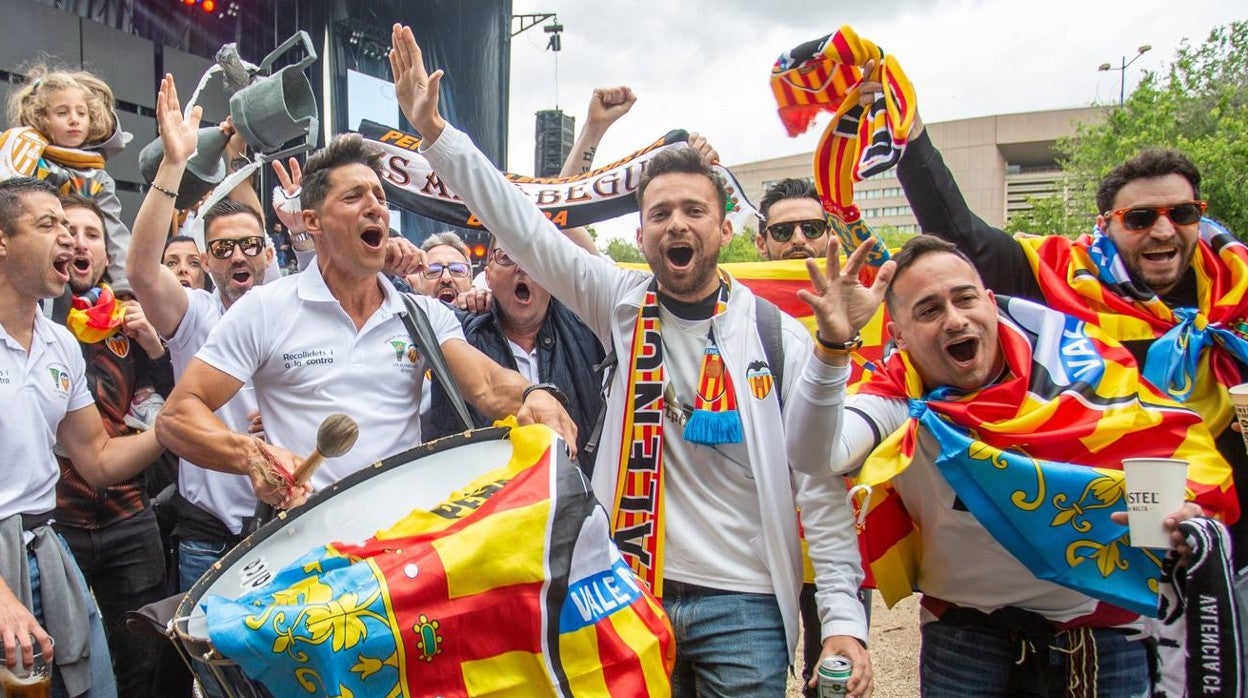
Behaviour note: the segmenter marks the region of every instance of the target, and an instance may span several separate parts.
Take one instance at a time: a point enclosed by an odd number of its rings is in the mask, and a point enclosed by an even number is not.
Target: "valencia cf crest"
[[[106,346],[113,354],[119,358],[125,358],[128,354],[130,350],[130,341],[125,335],[118,333],[105,339],[104,342]]]
[[[759,400],[765,399],[772,390],[774,381],[771,372],[767,363],[762,361],[752,361],[747,368],[746,377],[752,393],[755,398]]]

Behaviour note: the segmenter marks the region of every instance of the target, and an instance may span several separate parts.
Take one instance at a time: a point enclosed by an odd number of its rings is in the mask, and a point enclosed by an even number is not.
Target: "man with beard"
[[[1177,522],[1206,512],[1233,520],[1238,514],[1230,471],[1198,416],[1180,408],[1143,381],[1128,352],[1095,326],[1024,300],[998,297],[984,287],[971,262],[952,244],[928,234],[908,240],[894,259],[896,269],[885,299],[891,320],[887,331],[899,349],[848,397],[844,392],[849,373],[848,354],[841,356],[832,422],[794,419],[792,428],[830,430],[838,442],[830,460],[822,461],[789,444],[788,456],[798,471],[849,473],[862,468],[857,481],[884,496],[884,504],[868,494],[863,537],[881,592],[903,597],[915,587],[924,593],[919,685],[924,696],[1079,695],[1148,696],[1152,658],[1149,622],[1137,613],[1156,608],[1155,577],[1143,552],[1123,546],[1126,503],[1121,479],[1099,479],[1106,471],[1119,471],[1123,457],[1172,457],[1187,461],[1189,501],[1166,519],[1172,547],[1183,545]],[[877,307],[842,301],[856,294],[799,292],[819,317],[821,338],[852,344]],[[1072,539],[1110,552],[1115,564],[1095,570],[1087,558],[1082,581],[1072,560],[1061,584],[1040,578],[1023,562],[1051,550],[1043,565],[1062,570]],[[1046,493],[1024,503],[1014,483],[1038,481]],[[1109,484],[1113,491],[1082,510],[1080,492]],[[1073,505],[1076,517],[1054,516],[1066,501]],[[833,284],[832,279],[815,283],[816,291]]]
[[[787,259],[818,258],[825,256],[829,241],[829,223],[813,184],[805,180],[789,178],[779,181],[766,191],[760,203],[761,229],[754,241],[763,260],[773,261]]]
[[[1202,217],[1207,203],[1200,199],[1200,172],[1186,156],[1176,150],[1146,150],[1110,171],[1100,182],[1096,196],[1097,213],[1091,233],[1074,240],[1054,235],[1016,239],[989,225],[970,210],[947,166],[916,115],[912,136],[898,166],[898,177],[922,230],[954,243],[974,262],[986,285],[998,293],[1031,299],[1103,327],[1125,345],[1140,365],[1144,378],[1205,418],[1222,454],[1233,465],[1242,506],[1248,506],[1248,456],[1241,435],[1232,429],[1234,413],[1227,389],[1248,379],[1248,335],[1243,334],[1248,313],[1248,249],[1219,225]],[[1236,569],[1248,566],[1248,519],[1231,526]],[[878,93],[878,83],[864,86],[864,94]]]
[[[401,109],[424,139],[422,154],[528,274],[576,313],[621,359],[610,389],[601,443],[612,458],[595,468],[592,487],[609,512],[617,544],[625,559],[663,604],[677,635],[677,653],[673,687],[676,696],[782,695],[798,635],[797,601],[801,580],[796,508],[801,504],[819,587],[826,650],[851,659],[850,695],[868,696],[872,689],[863,611],[855,596],[862,574],[843,485],[827,471],[808,475],[791,472],[780,443],[830,457],[832,443],[823,429],[789,430],[786,423],[800,414],[813,421],[831,418],[828,348],[812,348],[811,336],[797,320],[783,316],[785,403],[782,413],[756,325],[754,294],[717,268],[718,252],[732,239],[724,186],[693,149],[663,151],[648,163],[637,192],[641,222],[636,239],[652,271],[625,271],[573,244],[475,148],[467,136],[446,123],[437,111],[441,70],[429,75],[410,29],[395,24],[390,59]],[[892,270],[885,266],[874,289],[859,291],[878,300]],[[865,261],[865,246],[846,269],[851,274]]]
[[[459,294],[470,289],[472,282],[472,272],[468,247],[457,234],[449,231],[431,235],[420,245],[426,256],[425,265],[414,274],[407,276],[412,288],[424,295],[436,298],[446,303],[454,304]]]
[[[553,383],[567,396],[566,408],[577,428],[579,458],[578,463],[587,476],[592,475],[593,456],[585,451],[603,404],[600,376],[596,370],[605,357],[603,347],[589,327],[539,285],[509,256],[492,242],[484,275],[492,294],[492,308],[480,314],[456,311],[467,342],[501,365],[516,371],[534,383]],[[436,383],[430,387],[432,395],[428,439],[461,431],[463,427],[441,385]],[[491,423],[473,409],[472,414],[476,426],[487,426]]]
[[[56,530],[65,538],[100,606],[116,668],[120,695],[153,696],[157,655],[165,643],[125,631],[122,614],[165,597],[165,556],[156,517],[148,498],[142,473],[122,483],[101,489],[88,482],[65,454],[58,454],[61,477],[57,484]],[[67,323],[77,338],[86,366],[86,380],[109,436],[129,435],[139,431],[126,422],[132,403],[139,391],[168,393],[172,387],[167,364],[162,366],[165,348],[136,301],[112,301],[123,308],[120,324],[105,336],[89,335],[76,323]],[[66,196],[61,199],[74,245],[69,270],[69,287],[76,298],[85,299],[104,290],[100,284],[109,265],[104,218],[95,203],[82,197]]]
[[[56,502],[55,485],[61,474],[53,451],[57,442],[89,484],[102,488],[131,479],[158,456],[161,450],[152,433],[110,438],[88,388],[85,363],[78,343],[66,328],[53,323],[36,310],[39,299],[59,296],[70,279],[69,269],[75,253],[64,212],[55,190],[46,181],[15,177],[0,183],[0,401],[6,411],[0,425],[4,456],[0,461],[0,640],[7,665],[31,664],[34,647],[57,662],[53,686],[63,695],[116,696],[108,648],[96,608],[74,560],[49,525]]]
[[[202,258],[216,289],[212,292],[184,286],[162,261],[160,253],[174,209],[175,196],[189,157],[197,145],[198,111],[187,120],[182,117],[172,79],[164,78],[158,98],[157,113],[165,155],[135,221],[131,249],[127,261],[127,276],[152,325],[167,342],[177,381],[227,309],[262,281],[274,250],[266,246],[260,214],[251,207],[226,199],[204,214],[206,253]],[[174,500],[177,522],[173,534],[178,540],[179,587],[185,591],[239,540],[246,519],[255,513],[256,497],[246,475],[208,470],[182,457],[179,465],[178,494]],[[246,432],[257,405],[249,386],[217,411],[218,417],[237,431]]]

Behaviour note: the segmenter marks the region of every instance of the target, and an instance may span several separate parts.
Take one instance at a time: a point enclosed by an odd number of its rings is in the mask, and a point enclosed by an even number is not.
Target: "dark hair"
[[[17,219],[25,212],[23,198],[29,193],[46,193],[59,198],[57,190],[50,184],[44,180],[31,177],[17,177],[0,181],[0,231],[10,235],[14,235]]]
[[[329,177],[331,172],[337,168],[356,163],[365,165],[375,172],[380,179],[382,175],[381,165],[382,153],[379,149],[365,141],[359,134],[349,133],[334,137],[326,146],[309,157],[303,171],[301,202],[304,209],[319,209],[329,192]]]
[[[885,303],[891,315],[895,310],[894,304],[895,300],[894,287],[901,274],[923,257],[935,253],[945,253],[954,255],[963,260],[975,270],[973,262],[954,244],[936,236],[928,234],[920,234],[906,241],[896,255],[892,258],[895,262],[896,266],[892,280],[885,291]]]
[[[1200,198],[1200,174],[1196,167],[1187,156],[1177,150],[1169,149],[1145,149],[1138,155],[1114,168],[1099,183],[1096,194],[1096,204],[1100,215],[1113,210],[1113,202],[1120,190],[1133,180],[1163,177],[1172,174],[1178,174],[1187,180],[1191,186],[1196,199]]]
[[[719,214],[721,218],[726,214],[728,196],[726,186],[720,175],[703,162],[700,154],[690,147],[679,147],[660,152],[646,164],[638,185],[636,196],[640,208],[644,211],[643,196],[650,182],[656,177],[667,174],[678,173],[700,175],[709,179],[713,184],[719,204]]]
[[[165,243],[164,248],[166,252],[171,245],[177,243],[189,242],[195,245],[197,252],[199,249],[198,245],[193,237],[185,235],[175,235],[168,238]]]
[[[764,222],[768,219],[770,208],[780,200],[810,198],[822,207],[822,203],[812,182],[806,179],[787,178],[777,182],[767,189],[760,202],[759,213]]]
[[[204,230],[206,235],[213,223],[220,218],[236,215],[248,215],[255,219],[263,233],[264,223],[261,213],[249,205],[230,199],[223,199],[212,206],[203,216]]]
[[[105,224],[105,217],[103,211],[95,201],[78,194],[63,194],[58,197],[64,210],[68,210],[72,208],[80,208],[89,210],[99,218],[103,227]]]

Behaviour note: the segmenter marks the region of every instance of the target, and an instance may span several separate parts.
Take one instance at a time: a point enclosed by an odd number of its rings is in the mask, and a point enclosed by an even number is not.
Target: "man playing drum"
[[[332,412],[354,414],[360,426],[357,446],[343,458],[328,458],[312,477],[313,486],[324,487],[368,464],[420,444],[419,398],[426,369],[425,349],[414,345],[402,319],[405,303],[381,272],[385,262],[389,214],[380,179],[380,154],[356,135],[343,135],[309,158],[303,174],[303,221],[318,250],[316,264],[303,272],[253,290],[235,304],[182,376],[156,425],[159,439],[180,454],[194,454],[197,463],[209,468],[258,473],[252,481],[267,479],[275,484],[258,492],[264,502],[288,507],[302,500],[303,490],[286,485],[288,476],[314,448],[319,423]],[[465,342],[458,322],[450,309],[434,299],[415,297],[425,311],[456,382],[470,403],[492,419],[515,413],[521,424],[540,422],[554,428],[574,450],[577,431],[551,386],[531,384],[514,371],[506,370]],[[230,431],[212,412],[234,396],[247,380],[253,384],[268,441]]]

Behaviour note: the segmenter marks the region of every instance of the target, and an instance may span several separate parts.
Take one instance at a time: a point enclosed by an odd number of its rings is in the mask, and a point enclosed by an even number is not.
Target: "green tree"
[[[720,263],[741,262],[754,262],[763,261],[754,242],[755,233],[752,229],[746,228],[741,232],[735,233],[729,244],[721,250],[719,258]]]
[[[611,259],[618,263],[645,263],[644,258],[639,249],[632,243],[621,238],[613,238],[608,242],[605,252]]]
[[[909,239],[916,236],[916,233],[904,232],[892,225],[883,225],[872,228],[874,235],[886,245],[889,249],[894,249],[900,247]]]
[[[1091,229],[1090,219],[1085,210],[1073,202],[1072,198],[1059,193],[1041,197],[1027,197],[1026,201],[1032,208],[1014,215],[1006,222],[1005,231],[1011,233],[1026,233],[1039,235],[1058,234],[1073,238]]]
[[[1110,108],[1104,121],[1077,125],[1075,134],[1057,142],[1074,211],[1083,214],[1082,228],[1089,227],[1088,215],[1095,212],[1094,194],[1098,182],[1110,169],[1149,146],[1179,149],[1195,162],[1202,175],[1201,196],[1210,201],[1209,214],[1225,222],[1240,238],[1248,238],[1248,159],[1248,19],[1215,28],[1201,45],[1193,45],[1184,39],[1172,63],[1160,73],[1146,72],[1140,84],[1121,107]]]

